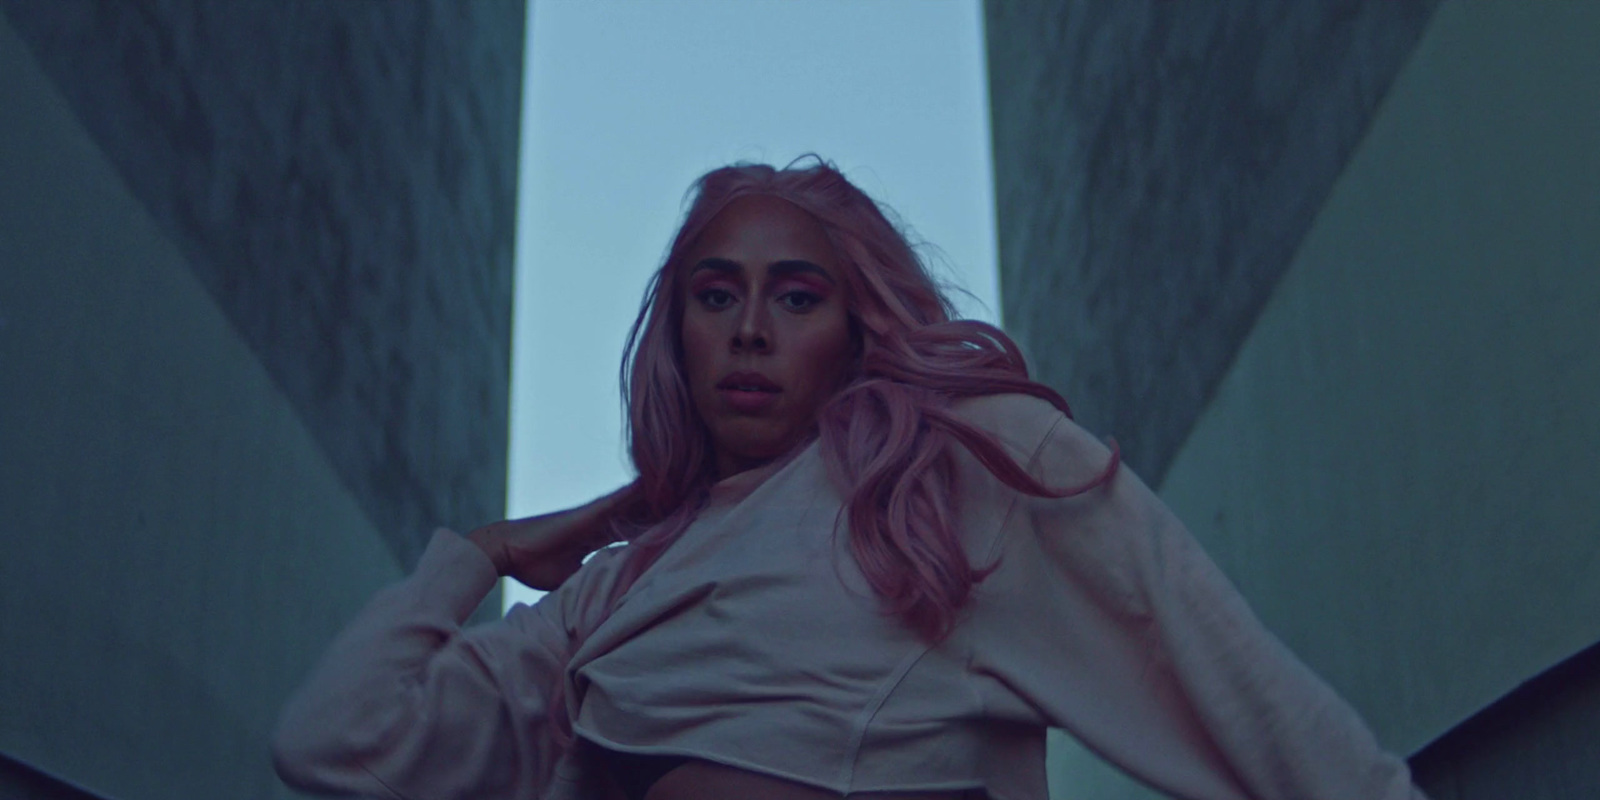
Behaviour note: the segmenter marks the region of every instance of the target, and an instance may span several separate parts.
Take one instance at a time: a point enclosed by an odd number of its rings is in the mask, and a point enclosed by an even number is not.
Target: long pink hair
[[[973,567],[953,526],[951,441],[958,441],[1000,480],[1019,492],[1042,497],[1068,497],[1109,482],[1121,459],[1115,444],[1106,470],[1086,485],[1056,491],[1034,479],[989,434],[959,419],[949,408],[960,397],[1022,392],[1047,400],[1070,418],[1068,403],[1049,386],[1030,380],[1022,353],[1002,330],[977,320],[953,320],[953,306],[890,215],[829,163],[814,155],[811,166],[778,168],[741,162],[706,173],[690,187],[693,200],[661,266],[649,282],[638,315],[627,337],[619,380],[628,403],[627,442],[638,475],[611,524],[615,539],[629,542],[608,607],[614,604],[696,518],[716,480],[714,450],[685,383],[681,340],[683,257],[707,224],[733,199],[754,194],[780,196],[819,220],[842,263],[852,298],[849,320],[857,350],[854,377],[820,410],[815,435],[795,445],[801,449],[818,438],[828,477],[844,497],[854,558],[883,608],[931,643],[947,637],[976,585],[1000,566]],[[571,743],[564,713],[552,713],[561,741]],[[550,708],[560,709],[562,681],[558,681]]]

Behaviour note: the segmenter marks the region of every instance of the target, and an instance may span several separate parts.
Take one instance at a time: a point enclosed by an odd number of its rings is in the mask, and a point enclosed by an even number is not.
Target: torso
[[[665,772],[642,797],[646,800],[839,800],[839,796],[813,786],[704,760],[691,758]],[[860,800],[987,800],[987,795],[980,789],[962,791],[918,792],[859,792],[848,796]],[[614,782],[607,800],[627,800],[628,795]]]

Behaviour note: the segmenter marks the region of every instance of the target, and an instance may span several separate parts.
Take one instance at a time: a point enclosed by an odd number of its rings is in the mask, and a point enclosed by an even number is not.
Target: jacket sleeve
[[[617,554],[615,549],[599,551],[564,585],[532,606],[519,604],[503,619],[463,629],[462,624],[498,580],[492,562],[474,545],[448,529],[437,529],[412,575],[380,591],[334,640],[304,684],[294,693],[280,715],[272,743],[273,764],[284,782],[305,791],[420,800],[463,797],[506,798],[536,796],[550,777],[560,754],[546,726],[546,692],[564,669],[574,645],[575,621],[597,602],[593,574]]]
[[[1417,800],[1406,762],[1381,748],[1358,714],[1266,629],[1180,521],[1129,469],[1120,466],[1109,483],[1069,499],[1020,496],[1000,545],[1001,569],[982,584],[972,659],[987,706],[1067,730],[1102,757],[1155,788],[1192,800]],[[1060,413],[1035,456],[1032,474],[1054,489],[1087,484],[1109,464],[1110,450]]]

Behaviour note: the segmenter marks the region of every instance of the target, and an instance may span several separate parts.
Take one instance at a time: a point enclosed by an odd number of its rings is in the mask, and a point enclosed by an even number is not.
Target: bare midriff
[[[839,795],[812,786],[704,760],[691,760],[666,773],[646,793],[644,800],[839,800]],[[980,788],[963,791],[916,792],[907,793],[887,792],[859,792],[848,796],[862,800],[986,800],[986,795]]]

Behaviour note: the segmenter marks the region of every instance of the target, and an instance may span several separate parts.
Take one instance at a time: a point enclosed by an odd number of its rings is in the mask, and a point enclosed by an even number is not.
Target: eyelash
[[[810,292],[796,290],[781,295],[780,299],[797,295],[807,298],[808,302],[804,307],[790,307],[789,310],[797,312],[809,311],[823,301],[820,296]],[[720,310],[727,306],[713,306],[707,301],[706,296],[714,292],[731,295],[727,290],[718,288],[711,288],[698,292],[695,297],[704,305],[711,310]]]

